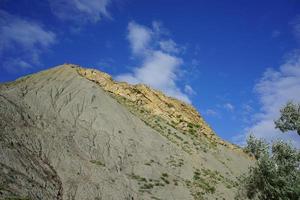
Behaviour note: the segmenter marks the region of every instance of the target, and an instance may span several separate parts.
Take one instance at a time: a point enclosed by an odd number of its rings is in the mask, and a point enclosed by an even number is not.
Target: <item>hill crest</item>
[[[172,97],[167,96],[162,92],[154,89],[144,84],[138,84],[134,85],[124,82],[120,82],[116,81],[108,74],[97,69],[85,68],[76,65],[68,64],[71,66],[76,67],[78,73],[82,76],[96,83],[100,86],[106,91],[114,95],[115,96],[124,98],[135,106],[140,108],[141,112],[145,111],[149,113],[148,114],[161,117],[165,120],[172,126],[184,132],[191,134],[200,134],[219,144],[223,145],[231,149],[239,150],[239,147],[221,139],[205,121],[201,116],[197,110],[191,105]]]

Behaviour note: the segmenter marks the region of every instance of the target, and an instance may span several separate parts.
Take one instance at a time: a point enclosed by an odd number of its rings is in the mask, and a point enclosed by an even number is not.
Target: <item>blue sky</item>
[[[11,81],[21,76],[64,63],[73,63],[88,67],[96,68],[109,73],[117,80],[123,80],[133,83],[145,83],[170,95],[191,103],[196,107],[213,128],[222,138],[241,144],[249,131],[268,140],[279,138],[290,139],[300,147],[300,138],[294,133],[284,135],[273,129],[273,119],[278,117],[278,110],[288,100],[300,101],[300,4],[298,0],[257,1],[235,0],[221,1],[213,0],[207,1],[195,0],[187,1],[179,0],[149,1],[127,0],[53,0],[49,1],[27,0],[18,1],[0,0],[0,82]]]

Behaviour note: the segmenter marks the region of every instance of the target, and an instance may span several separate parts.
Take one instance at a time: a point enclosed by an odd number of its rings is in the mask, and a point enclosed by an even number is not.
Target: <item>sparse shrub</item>
[[[173,182],[174,180],[174,185],[177,186],[178,186],[178,180],[174,179]]]
[[[197,132],[193,129],[191,127],[188,131],[191,135],[195,135],[195,132]]]
[[[188,126],[191,130],[193,128],[193,124],[192,123],[188,123],[187,127]]]
[[[169,184],[170,183],[168,179],[167,179],[169,175],[166,173],[162,173],[161,177],[160,178],[167,184]]]
[[[169,108],[175,107],[174,106],[174,105],[170,103],[166,103],[168,107]]]
[[[165,177],[161,177],[161,178],[166,184],[170,184],[169,179],[168,181]]]
[[[138,175],[137,175],[133,173],[129,175],[131,176],[130,177],[140,182],[147,182],[147,179]]]
[[[156,181],[155,186],[160,186],[160,184],[161,183],[157,182]]]
[[[145,183],[144,185],[140,187],[140,189],[144,189],[149,190],[147,189],[151,189],[155,186],[151,183]]]
[[[203,199],[203,195],[206,193],[215,193],[216,188],[215,187],[215,186],[217,182],[215,179],[218,174],[217,172],[214,172],[208,169],[201,169],[203,170],[196,169],[196,171],[194,171],[193,181],[186,181],[187,186],[191,188],[192,194],[195,198],[196,199]]]
[[[101,166],[105,166],[105,164],[98,160],[90,160],[91,163]]]

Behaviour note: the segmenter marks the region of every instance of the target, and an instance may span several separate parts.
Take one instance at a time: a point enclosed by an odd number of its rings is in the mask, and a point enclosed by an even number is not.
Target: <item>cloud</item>
[[[16,16],[10,14],[4,11],[0,10],[0,17],[1,15],[0,24],[0,59],[1,57],[3,67],[9,70],[10,67],[16,69],[17,71],[18,65],[20,69],[30,68],[31,65],[35,65],[39,63],[40,54],[46,49],[50,46],[55,43],[56,39],[56,35],[52,32],[45,29],[41,25],[29,20],[22,19]]]
[[[26,70],[32,68],[32,64],[20,58],[7,58],[9,59],[5,59],[3,63],[3,68],[7,71],[11,73],[16,73],[20,71],[21,69],[21,71]]]
[[[272,38],[278,38],[281,34],[282,33],[278,30],[274,30],[271,35]]]
[[[160,36],[162,35],[169,36],[170,34],[169,30],[164,27],[162,23],[163,22],[157,21],[153,21],[152,24],[152,28],[154,32],[155,35]]]
[[[253,107],[249,104],[251,103],[244,103],[243,105],[242,103],[241,110],[239,110],[238,114],[240,115],[239,117],[245,124],[250,125],[253,121],[253,119],[251,119],[253,115],[254,111]]]
[[[300,40],[300,17],[298,14],[298,16],[293,19],[295,20],[292,20],[290,24],[292,25],[292,30],[295,37],[299,42]]]
[[[108,5],[111,3],[111,0],[87,0],[89,1],[83,0],[49,0],[49,3],[53,14],[62,20],[69,21],[73,21],[81,23],[88,22],[93,22],[93,23],[97,22],[103,18],[103,17],[107,17],[109,18],[110,16],[107,10]]]
[[[169,40],[160,41],[159,44],[161,49],[165,51],[165,52],[172,53],[179,53],[180,49],[179,48],[175,42],[173,40],[169,39]]]
[[[185,85],[184,90],[184,92],[190,95],[195,95],[196,93],[190,85]]]
[[[221,117],[221,115],[215,110],[211,109],[207,109],[204,113],[205,115],[210,116]]]
[[[251,105],[247,104],[243,104],[242,107],[244,113],[248,114],[254,111],[253,110],[253,109]]]
[[[138,24],[134,22],[130,22],[128,26],[128,36],[127,36],[130,43],[130,45],[134,54],[144,54],[146,53],[148,48],[149,48],[149,43],[152,39],[153,34],[152,30],[145,26],[141,25]]]
[[[161,35],[166,35],[167,31],[162,27],[161,23],[153,22],[152,28],[147,27],[134,22],[130,22],[128,26],[128,39],[134,56],[142,59],[141,66],[133,68],[131,73],[127,73],[118,75],[116,79],[120,81],[124,81],[128,82],[132,84],[143,83],[148,85],[156,89],[160,90],[164,92],[168,95],[179,99],[188,103],[191,103],[187,93],[182,92],[176,83],[184,71],[179,68],[183,64],[183,60],[181,58],[174,55],[169,51],[164,48],[161,48],[159,44],[165,41],[171,41],[162,39]],[[189,86],[190,92],[193,89]]]
[[[300,147],[300,137],[295,133],[281,133],[279,130],[275,129],[274,120],[280,116],[279,110],[289,101],[300,102],[300,51],[295,51],[289,55],[285,63],[277,70],[271,69],[267,69],[261,78],[258,82],[255,87],[255,91],[258,95],[261,106],[261,111],[257,113],[253,116],[254,123],[250,126],[246,128],[246,132],[243,136],[240,142],[244,141],[247,134],[252,133],[258,137],[264,138],[269,141],[276,139],[290,140],[296,145],[294,146]]]
[[[41,26],[33,22],[24,20],[14,16],[4,11],[0,10],[0,14],[1,18],[0,22],[1,26],[0,31],[1,37],[0,50],[2,51],[7,48],[10,48],[13,43],[27,49],[33,48],[34,46],[46,47],[55,42],[55,34],[52,32],[44,30]]]
[[[234,107],[231,103],[226,103],[222,106],[227,110],[232,112],[233,111],[234,111],[235,108]]]

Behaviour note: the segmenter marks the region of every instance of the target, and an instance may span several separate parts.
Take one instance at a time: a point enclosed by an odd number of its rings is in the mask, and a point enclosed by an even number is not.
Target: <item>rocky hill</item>
[[[180,130],[183,132],[189,132],[190,134],[203,135],[212,141],[230,148],[240,150],[233,145],[220,139],[213,131],[196,110],[190,105],[176,99],[168,97],[161,92],[153,89],[143,84],[131,85],[125,82],[117,82],[112,79],[111,76],[103,72],[93,69],[87,69],[77,66],[78,73],[84,77],[98,84],[106,91],[114,95],[113,97],[117,98],[121,104],[131,105],[137,109],[140,113],[147,112],[146,117],[152,116],[153,118],[157,117],[163,119],[167,123],[175,128]]]
[[[237,187],[236,177],[247,170],[248,166],[252,163],[251,159],[237,147],[219,138],[192,106],[165,95],[142,84],[134,85],[113,81],[109,75],[93,69],[86,69],[76,65],[66,64],[30,76],[24,77],[13,82],[0,85],[0,199],[76,199],[111,200],[170,199],[174,200],[205,199],[233,199]]]

